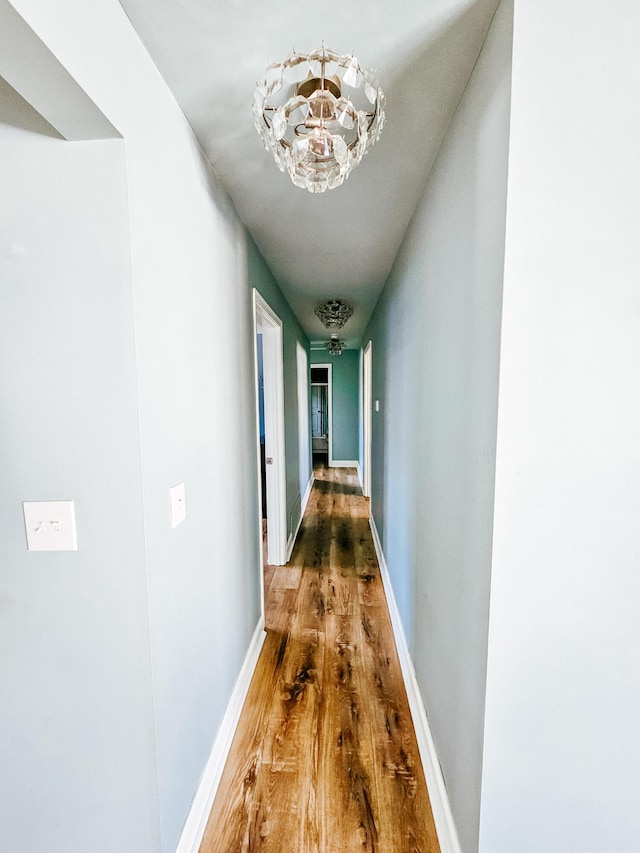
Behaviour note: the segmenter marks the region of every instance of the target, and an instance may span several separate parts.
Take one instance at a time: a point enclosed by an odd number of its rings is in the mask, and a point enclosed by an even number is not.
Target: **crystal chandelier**
[[[346,349],[346,344],[344,341],[340,340],[337,334],[332,334],[330,340],[324,345],[328,351],[329,355],[333,356],[337,355],[341,355],[344,349]]]
[[[340,186],[367,151],[378,140],[385,121],[384,96],[373,71],[363,68],[353,54],[340,55],[323,46],[309,55],[293,52],[283,62],[270,64],[256,90],[252,109],[257,130],[267,150],[271,150],[281,172],[287,170],[294,184],[315,194]]]
[[[342,329],[353,313],[353,307],[340,299],[331,299],[316,307],[314,312],[326,328]]]

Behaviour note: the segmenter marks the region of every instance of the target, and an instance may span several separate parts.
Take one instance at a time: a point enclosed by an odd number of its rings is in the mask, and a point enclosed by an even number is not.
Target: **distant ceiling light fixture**
[[[338,335],[333,334],[330,339],[325,345],[328,351],[329,355],[333,356],[337,355],[341,355],[344,349],[346,349],[346,342],[339,340]]]
[[[270,64],[256,90],[252,109],[257,130],[267,150],[271,150],[281,172],[287,170],[294,184],[315,194],[340,186],[371,146],[378,140],[385,121],[384,105],[385,99],[374,72],[363,68],[353,54],[340,55],[326,48],[321,48],[309,54],[292,53],[283,62]]]
[[[328,300],[324,303],[317,306],[315,310],[315,315],[319,318],[326,328],[342,329],[348,320],[353,315],[354,311],[352,306],[340,299]]]

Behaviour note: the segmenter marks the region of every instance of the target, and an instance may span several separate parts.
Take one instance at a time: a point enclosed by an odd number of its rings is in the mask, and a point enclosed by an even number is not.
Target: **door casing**
[[[328,437],[328,463],[330,467],[333,465],[333,430],[332,407],[332,363],[311,363],[310,368],[327,368],[327,415]],[[318,384],[312,382],[311,385]]]
[[[363,493],[365,497],[371,497],[371,474],[372,452],[372,343],[370,340],[363,351],[363,475]]]
[[[256,392],[256,443],[259,472],[260,468],[260,439],[258,398],[257,333],[261,333],[263,337],[263,365],[265,446],[266,466],[267,516],[267,559],[270,565],[284,565],[286,561],[287,529],[286,502],[286,471],[284,419],[283,329],[281,320],[254,287],[253,297],[255,386]],[[262,556],[262,511],[258,513],[260,550]]]

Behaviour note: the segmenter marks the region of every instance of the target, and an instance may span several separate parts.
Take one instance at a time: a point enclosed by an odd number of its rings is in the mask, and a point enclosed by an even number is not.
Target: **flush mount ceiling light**
[[[346,342],[339,340],[339,336],[335,334],[330,336],[330,340],[324,345],[328,351],[329,355],[333,356],[337,355],[341,355],[344,349],[346,349]]]
[[[333,299],[317,306],[314,312],[326,328],[331,328],[342,329],[353,313],[353,307],[340,299]]]
[[[253,110],[255,125],[266,149],[271,151],[280,170],[288,172],[294,184],[315,194],[340,186],[368,150],[378,139],[385,121],[384,96],[373,71],[363,68],[353,54],[340,55],[324,46],[310,54],[291,53],[283,62],[270,64],[255,92]]]

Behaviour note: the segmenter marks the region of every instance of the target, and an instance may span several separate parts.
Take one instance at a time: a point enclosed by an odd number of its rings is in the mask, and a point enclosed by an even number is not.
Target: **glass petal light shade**
[[[310,54],[293,53],[282,62],[269,65],[255,92],[253,110],[256,128],[267,150],[271,150],[279,169],[288,172],[294,184],[313,193],[321,192],[341,185],[372,145],[378,140],[385,121],[384,96],[373,71],[363,68],[353,55],[340,55],[324,46]]]
[[[328,351],[329,355],[341,355],[344,349],[346,349],[346,343],[338,338],[338,335],[331,335],[330,340],[324,345]]]
[[[340,299],[331,299],[317,306],[314,311],[316,315],[327,328],[342,329],[348,320],[353,314],[353,310],[352,306]]]

